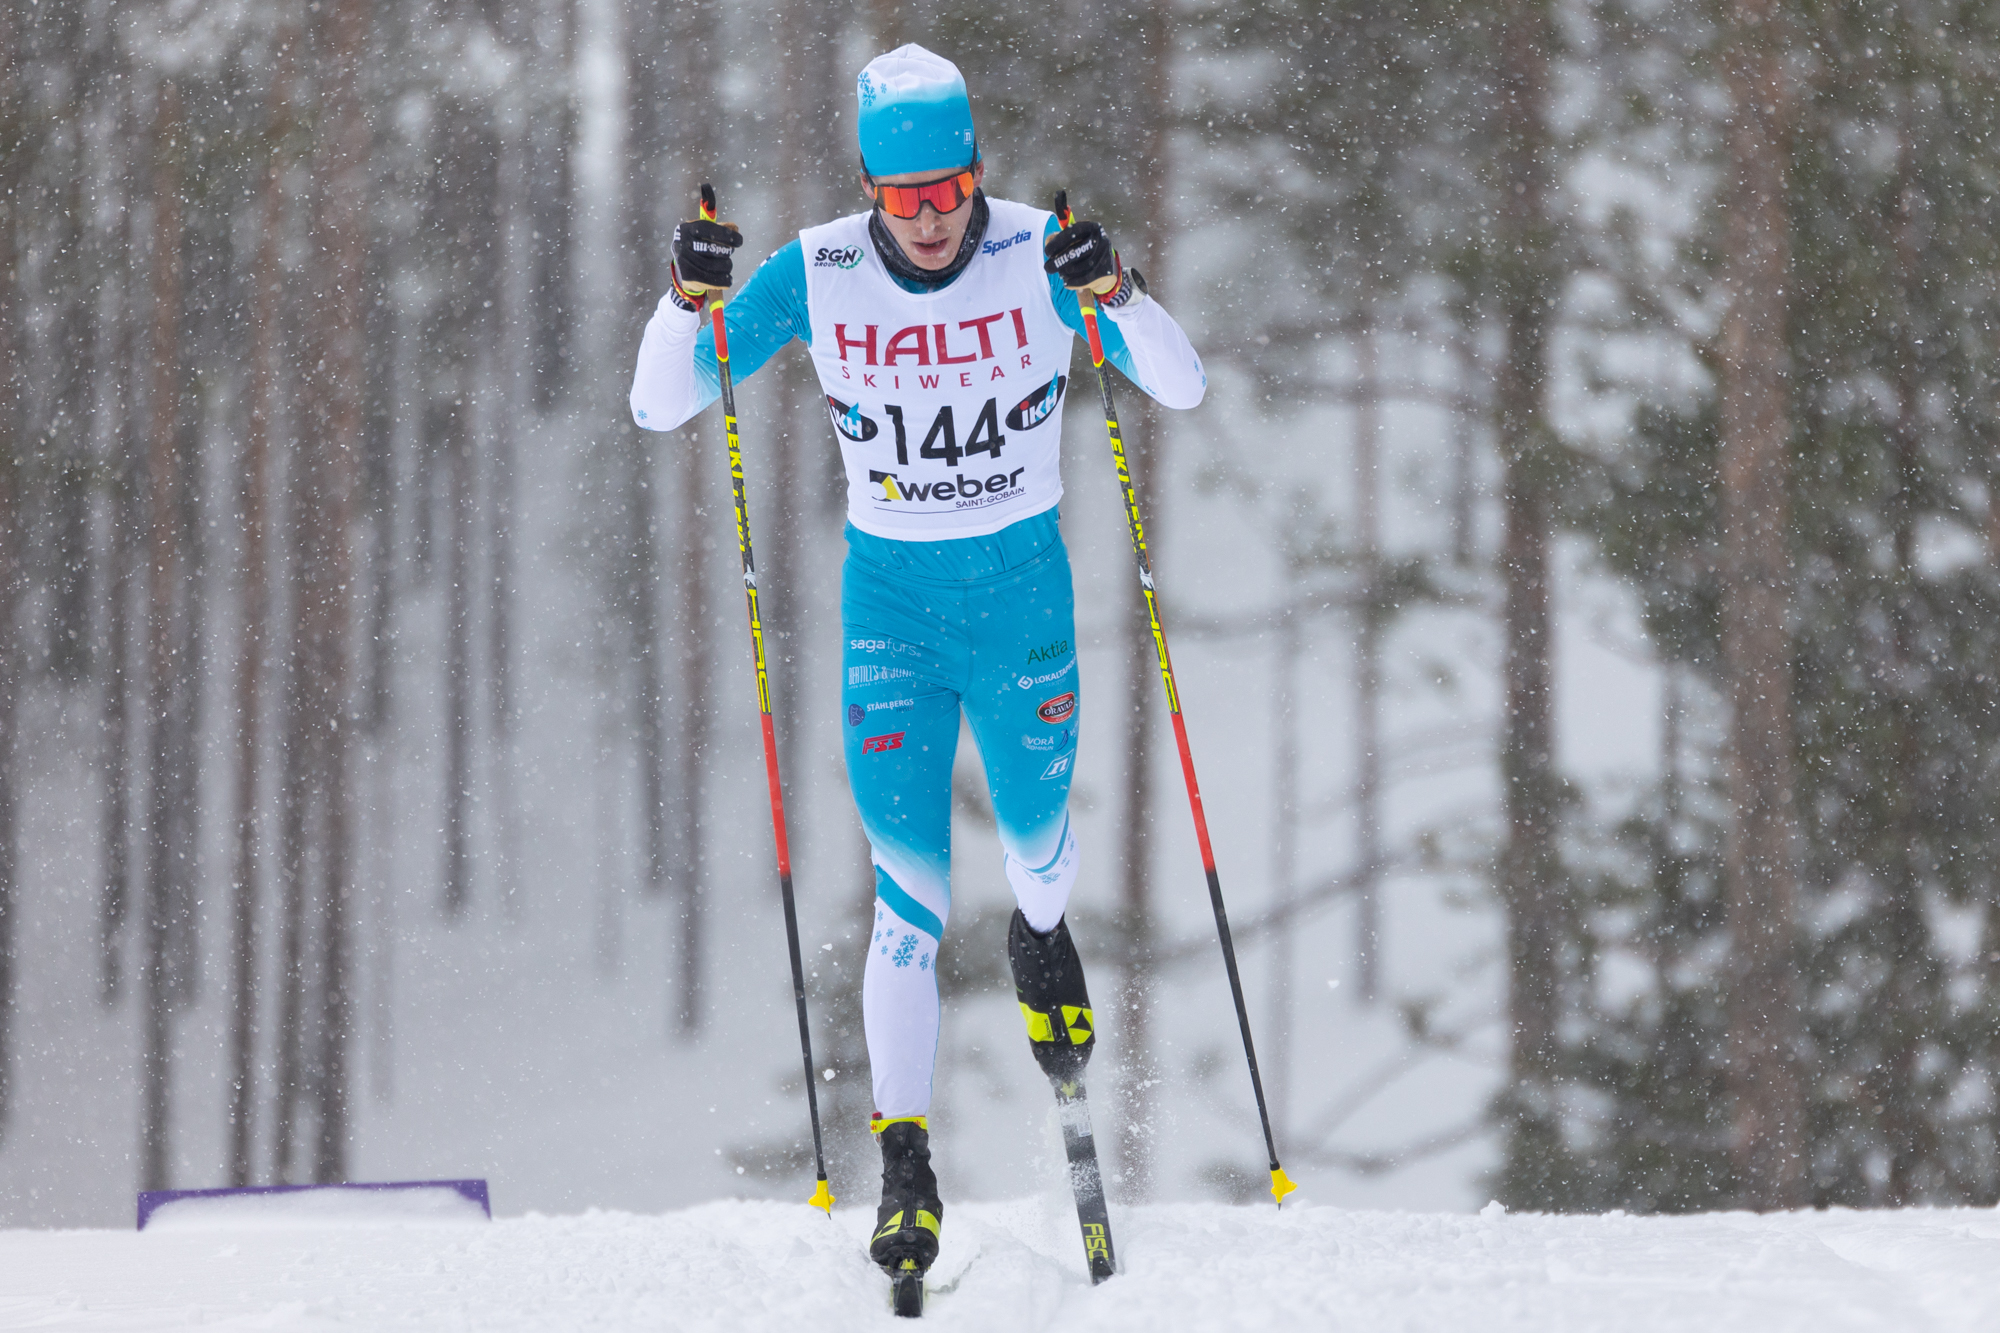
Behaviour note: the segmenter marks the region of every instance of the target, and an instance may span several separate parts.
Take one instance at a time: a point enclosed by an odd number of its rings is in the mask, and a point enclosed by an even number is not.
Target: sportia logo
[[[845,270],[853,269],[861,262],[863,255],[862,248],[856,244],[843,247],[822,247],[816,252],[813,263],[817,267],[834,267]]]

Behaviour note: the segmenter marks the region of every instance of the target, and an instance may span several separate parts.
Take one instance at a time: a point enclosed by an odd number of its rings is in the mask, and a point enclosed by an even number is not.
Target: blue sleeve
[[[802,244],[796,237],[761,263],[737,295],[725,304],[734,381],[741,383],[760,368],[776,353],[795,338],[810,345],[810,325]],[[694,356],[696,374],[708,403],[719,397],[720,389],[712,324],[705,320],[697,337]]]
[[[1106,359],[1136,386],[1140,384],[1129,349],[1123,334],[1112,319],[1100,317],[1098,321],[1099,335]],[[1051,299],[1060,318],[1081,339],[1087,341],[1088,335],[1083,319],[1077,293],[1065,287],[1058,275],[1050,274],[1048,278]],[[1045,226],[1044,241],[1060,229],[1052,215]],[[803,268],[801,253],[801,276]]]

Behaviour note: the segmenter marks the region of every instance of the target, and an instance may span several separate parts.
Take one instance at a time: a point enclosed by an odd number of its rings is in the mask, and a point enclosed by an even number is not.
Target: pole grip
[[[1078,291],[1077,295],[1093,366],[1101,370],[1105,363],[1098,323],[1099,315],[1094,294],[1085,289]],[[1059,227],[1066,229],[1074,224],[1074,214],[1070,208],[1066,190],[1057,190],[1054,199],[1054,211]]]
[[[729,360],[729,356],[724,311],[724,303],[715,300],[712,304],[712,326],[714,334],[715,352],[718,362],[726,366]]]
[[[1101,372],[1104,365],[1104,356],[1099,329],[1099,313],[1094,295],[1086,289],[1078,293],[1080,309],[1085,325],[1087,341],[1093,367]]]

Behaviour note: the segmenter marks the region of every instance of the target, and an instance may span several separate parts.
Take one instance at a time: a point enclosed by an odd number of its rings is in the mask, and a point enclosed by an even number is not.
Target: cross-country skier
[[[1035,1058],[1052,1079],[1077,1077],[1095,1042],[1090,1000],[1064,915],[1080,862],[1067,807],[1081,713],[1071,575],[1058,524],[1060,431],[1073,338],[1084,334],[1077,292],[1088,288],[1108,315],[1101,332],[1107,358],[1164,406],[1190,409],[1202,400],[1206,375],[1185,334],[1121,262],[1100,224],[1084,220],[1062,229],[1049,211],[983,196],[984,167],[964,81],[953,63],[912,44],[874,59],[857,78],[862,186],[871,209],[805,230],[762,263],[727,308],[731,364],[739,381],[794,338],[808,344],[849,477],[842,599],[844,751],[850,784],[870,846],[878,887],[862,997],[885,1188],[869,1253],[890,1273],[932,1265],[943,1211],[929,1157],[927,1122],[940,1017],[934,965],[949,909],[951,777],[962,709],[978,743],[1017,907],[1009,931],[1010,959]],[[645,330],[629,401],[639,426],[670,431],[716,400],[720,382],[704,305],[732,283],[732,254],[743,238],[731,224],[690,220],[675,229],[671,283]]]

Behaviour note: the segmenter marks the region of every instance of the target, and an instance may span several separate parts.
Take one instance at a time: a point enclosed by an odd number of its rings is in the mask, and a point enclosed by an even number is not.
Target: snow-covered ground
[[[949,1329],[1178,1330],[1271,1329],[1599,1331],[1970,1330],[2000,1328],[2000,1212],[1974,1210],[1664,1217],[1573,1217],[1383,1213],[1310,1206],[1161,1205],[1113,1211],[1124,1273],[1096,1290],[1084,1278],[1073,1215],[1053,1196],[951,1208],[927,1320]],[[185,1328],[563,1330],[841,1330],[894,1328],[885,1282],[861,1254],[873,1214],[843,1206],[831,1220],[799,1203],[725,1201],[653,1217],[609,1212],[451,1224],[164,1226],[146,1231],[0,1231],[0,1327],[162,1330]]]

